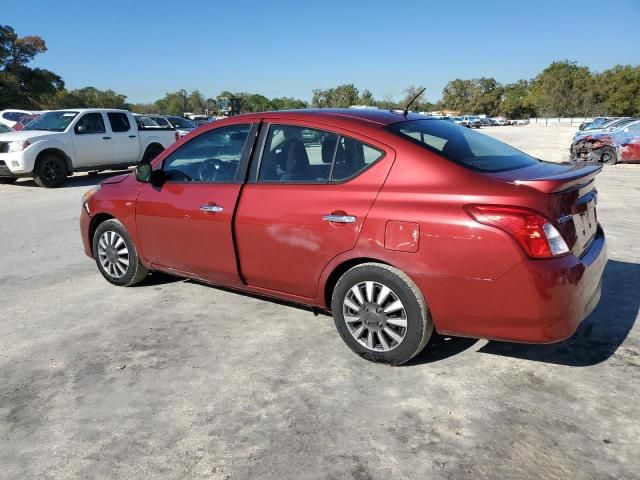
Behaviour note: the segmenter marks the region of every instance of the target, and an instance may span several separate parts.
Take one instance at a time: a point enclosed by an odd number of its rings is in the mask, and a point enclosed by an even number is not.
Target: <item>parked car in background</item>
[[[455,116],[457,117],[452,117],[452,120],[455,124],[469,128],[469,124],[467,120],[465,120],[465,118],[461,116]]]
[[[24,127],[22,131],[0,134],[0,183],[13,183],[20,177],[32,177],[38,185],[45,187],[57,187],[62,185],[73,172],[116,169],[150,161],[177,140],[178,136],[174,130],[158,129],[151,131],[138,127],[133,115],[129,111],[110,109],[70,109],[45,112]]]
[[[485,118],[481,118],[480,121],[482,126],[493,126],[494,124],[493,120],[492,119],[488,117],[483,117]]]
[[[41,114],[26,114],[28,115],[23,115],[20,119],[13,127],[14,131],[19,131],[23,129],[27,124],[39,116]]]
[[[15,130],[10,127],[4,124],[0,123],[0,133],[5,133],[12,132]]]
[[[463,117],[463,120],[469,128],[481,128],[482,123],[479,117],[475,116],[468,115]]]
[[[599,127],[603,124],[613,119],[610,117],[597,117],[593,120],[588,122],[582,122],[579,126],[579,130],[583,130],[586,128],[590,128],[594,129]]]
[[[601,165],[542,162],[492,138],[442,120],[382,110],[356,109],[328,110],[323,109],[236,115],[203,127],[133,173],[110,178],[84,195],[79,226],[86,254],[94,259],[100,274],[113,285],[130,286],[142,282],[150,271],[163,271],[246,292],[303,304],[317,311],[331,311],[339,334],[352,350],[369,360],[401,365],[423,350],[434,330],[438,333],[533,343],[555,342],[569,337],[598,303],[606,260],[605,236],[597,220],[595,180]],[[302,141],[306,130],[315,130],[322,144]]]
[[[217,120],[213,117],[207,117],[205,118],[196,118],[192,120],[196,127],[197,128],[210,123]]]
[[[594,161],[609,165],[625,162],[640,162],[640,120],[636,120],[614,129],[600,131],[580,138],[572,143],[570,150],[573,158],[581,160]]]
[[[588,127],[581,131],[577,131],[574,135],[574,141],[580,140],[596,134],[610,132],[623,127],[639,119],[635,117],[626,117],[612,120],[601,125],[601,127],[592,129]]]
[[[503,126],[508,125],[507,121],[508,120],[503,117],[497,117],[492,119],[495,123],[495,125],[499,126]]]
[[[25,115],[29,115],[35,112],[25,110],[13,109],[6,109],[1,111],[0,112],[0,123],[1,123],[9,127],[13,128],[16,123]]]
[[[190,119],[178,116],[163,116],[168,121],[172,128],[176,129],[176,130],[181,137],[187,135],[197,127]]]

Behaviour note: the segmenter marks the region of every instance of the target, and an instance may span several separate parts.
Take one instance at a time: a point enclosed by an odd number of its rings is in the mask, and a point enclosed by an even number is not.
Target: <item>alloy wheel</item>
[[[107,274],[114,278],[121,278],[126,274],[129,268],[129,251],[125,242],[121,236],[116,231],[104,231],[100,237],[98,243],[98,255],[100,263]]]
[[[371,351],[386,352],[394,349],[400,345],[406,336],[408,320],[406,310],[403,303],[395,292],[382,283],[371,281],[365,281],[357,284],[348,290],[343,301],[343,317],[349,331],[355,340]]]

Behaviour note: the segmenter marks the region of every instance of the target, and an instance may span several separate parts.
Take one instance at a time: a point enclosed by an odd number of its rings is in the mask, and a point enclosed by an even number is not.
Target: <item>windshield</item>
[[[415,120],[388,125],[388,130],[454,162],[471,169],[483,172],[499,172],[521,168],[533,165],[540,161],[493,138],[460,126],[454,123],[437,120]]]
[[[39,130],[59,132],[63,132],[78,114],[78,112],[72,111],[57,111],[53,112],[44,113],[27,124],[22,130]]]
[[[169,119],[170,123],[174,126],[174,128],[190,129],[194,129],[196,128],[195,124],[191,121],[185,118],[179,117],[170,117]]]

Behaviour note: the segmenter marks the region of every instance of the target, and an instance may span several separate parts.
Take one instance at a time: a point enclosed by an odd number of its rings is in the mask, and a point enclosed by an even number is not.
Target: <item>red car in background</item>
[[[26,114],[22,116],[18,120],[13,127],[14,131],[19,131],[21,130],[29,123],[33,120],[40,116],[40,114]]]
[[[103,277],[115,285],[129,286],[142,282],[150,271],[162,271],[255,294],[287,300],[332,313],[339,333],[352,350],[369,360],[398,364],[408,361],[423,349],[433,332],[532,343],[555,342],[569,337],[598,302],[606,259],[605,237],[597,219],[594,179],[602,167],[588,163],[564,164],[540,161],[487,136],[443,120],[382,110],[334,110],[327,109],[262,113],[236,116],[204,126],[132,173],[109,178],[84,195],[80,221],[85,253],[94,259]]]

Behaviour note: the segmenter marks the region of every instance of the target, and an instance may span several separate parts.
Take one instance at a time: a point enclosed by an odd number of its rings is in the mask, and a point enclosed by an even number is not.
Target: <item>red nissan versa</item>
[[[591,163],[551,163],[538,160],[487,136],[446,121],[416,115],[377,110],[297,110],[235,116],[200,128],[131,174],[109,178],[84,195],[80,223],[86,254],[94,258],[102,276],[115,285],[129,286],[142,282],[150,271],[163,271],[234,289],[307,305],[318,311],[331,311],[339,334],[352,350],[370,360],[401,365],[422,350],[433,332],[532,343],[555,342],[569,337],[598,302],[606,259],[605,238],[597,219],[594,180],[601,167]]]

